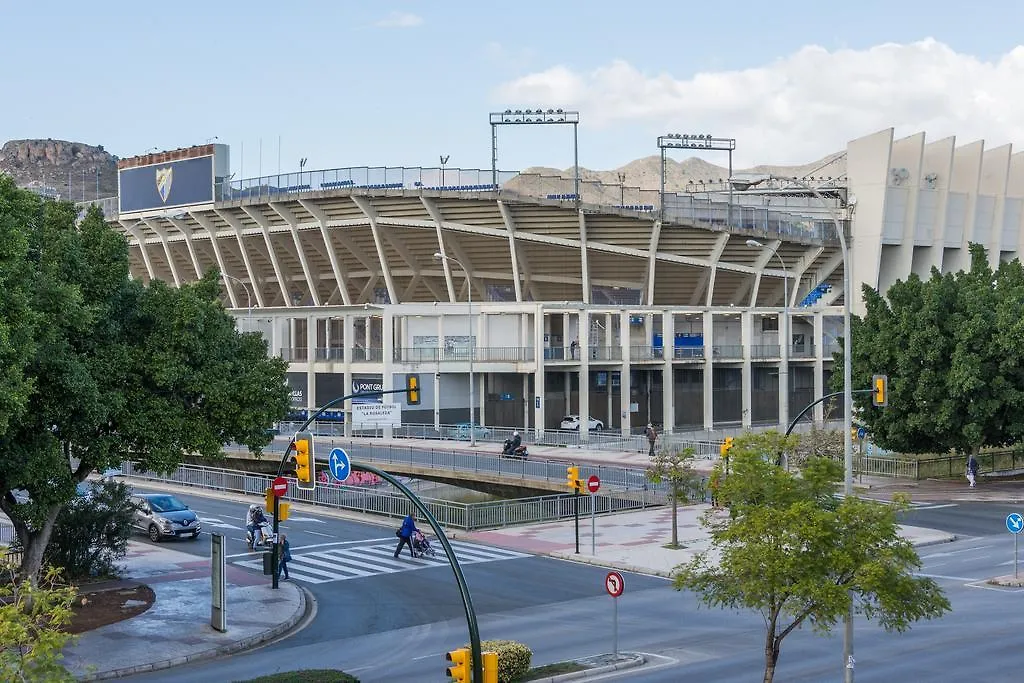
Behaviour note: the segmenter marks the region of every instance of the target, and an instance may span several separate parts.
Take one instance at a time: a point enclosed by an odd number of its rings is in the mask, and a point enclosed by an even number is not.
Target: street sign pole
[[[1018,579],[1018,537],[1024,529],[1024,517],[1019,513],[1014,512],[1009,514],[1006,518],[1005,523],[1007,530],[1014,536],[1014,578]]]
[[[618,618],[618,612],[617,605],[618,597],[621,596],[624,590],[624,581],[621,574],[613,570],[606,575],[605,584],[606,592],[613,598],[613,653],[616,657],[618,653],[618,628],[617,624]]]
[[[613,653],[617,658],[618,650],[618,630],[617,626],[618,618],[618,611],[617,606],[618,602],[617,598],[613,597]]]
[[[592,542],[591,554],[596,555],[595,545],[596,543],[596,496],[591,493],[590,499],[592,530],[591,528]]]
[[[274,541],[272,547],[271,559],[272,565],[272,589],[279,589],[279,579],[278,562],[280,554],[278,539],[280,521],[279,516],[280,504],[279,506],[280,496],[274,494],[273,511],[273,527]]]

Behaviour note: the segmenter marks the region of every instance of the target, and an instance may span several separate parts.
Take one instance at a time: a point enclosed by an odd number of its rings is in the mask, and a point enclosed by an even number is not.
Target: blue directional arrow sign
[[[329,468],[334,478],[340,482],[344,482],[351,475],[351,464],[350,459],[346,452],[340,448],[335,448],[331,450],[329,457]]]
[[[1024,517],[1019,513],[1010,513],[1006,518],[1006,526],[1009,531],[1014,534],[1020,534],[1024,528]]]

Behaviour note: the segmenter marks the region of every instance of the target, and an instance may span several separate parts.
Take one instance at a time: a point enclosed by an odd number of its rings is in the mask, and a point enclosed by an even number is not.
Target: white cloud
[[[584,74],[559,65],[500,85],[493,94],[500,106],[579,108],[582,125],[610,129],[641,126],[655,134],[671,132],[705,133],[737,139],[736,158],[740,164],[806,162],[844,148],[848,140],[893,126],[899,136],[925,131],[930,141],[956,134],[959,143],[984,138],[989,146],[1012,141],[1024,143],[1024,120],[1017,115],[1024,104],[1024,46],[1019,46],[995,61],[983,61],[931,39],[909,44],[885,44],[863,50],[840,49],[832,52],[812,45],[771,63],[742,70],[707,72],[681,78],[669,73],[643,73],[626,61],[616,61]]]
[[[415,14],[395,11],[392,11],[388,16],[376,22],[376,26],[384,28],[408,28],[417,26],[423,23],[423,18]]]

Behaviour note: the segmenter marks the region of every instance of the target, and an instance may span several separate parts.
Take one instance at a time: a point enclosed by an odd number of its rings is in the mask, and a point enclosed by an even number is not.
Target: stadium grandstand
[[[419,375],[423,402],[411,407],[399,394],[382,400],[401,404],[402,423],[436,431],[470,422],[470,373],[475,382],[475,423],[483,434],[516,427],[536,435],[559,428],[565,415],[591,416],[603,431],[628,436],[652,422],[666,434],[784,423],[827,389],[842,330],[844,296],[860,311],[860,283],[884,287],[912,272],[958,269],[966,263],[968,242],[983,242],[997,260],[1020,253],[1024,162],[1006,146],[986,151],[981,141],[957,148],[952,137],[926,144],[923,133],[895,141],[891,129],[850,142],[825,170],[796,179],[740,174],[726,182],[667,192],[506,171],[376,167],[341,168],[232,180],[226,145],[208,145],[120,160],[119,197],[99,201],[107,218],[129,240],[132,277],[183,284],[216,267],[224,276],[225,303],[243,330],[262,333],[272,353],[287,359],[295,411],[299,415],[358,387],[401,387],[410,372]],[[848,238],[854,292],[845,292],[838,227]],[[356,430],[347,407],[332,414],[347,435]]]

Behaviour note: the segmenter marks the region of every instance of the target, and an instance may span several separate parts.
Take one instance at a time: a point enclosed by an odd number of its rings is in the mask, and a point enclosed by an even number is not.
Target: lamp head
[[[760,242],[753,239],[749,239],[744,243],[748,246],[754,248],[763,248],[764,245]]]
[[[443,260],[445,257],[442,253],[438,252],[433,253],[433,258],[439,260]]]

